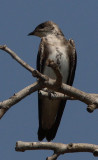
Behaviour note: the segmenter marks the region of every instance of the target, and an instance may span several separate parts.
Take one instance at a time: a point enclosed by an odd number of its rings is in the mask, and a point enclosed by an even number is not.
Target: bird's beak
[[[34,30],[32,33],[31,31],[28,35],[28,36],[32,35],[36,35],[35,34]]]
[[[28,36],[32,35],[35,36],[42,37],[39,35],[41,35],[39,31],[35,30],[34,31],[29,33]]]

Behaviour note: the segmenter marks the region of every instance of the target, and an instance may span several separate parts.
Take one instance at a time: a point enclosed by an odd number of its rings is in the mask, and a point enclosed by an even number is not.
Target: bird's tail
[[[41,141],[45,138],[48,140],[46,141],[50,141],[54,139],[55,137],[60,123],[63,112],[65,107],[66,101],[61,101],[57,116],[55,122],[51,128],[46,130],[42,128],[41,124],[38,130],[38,140]]]

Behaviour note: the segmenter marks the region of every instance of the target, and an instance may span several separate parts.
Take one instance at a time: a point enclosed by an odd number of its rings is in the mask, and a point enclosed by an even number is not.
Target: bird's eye
[[[39,27],[40,29],[44,28],[44,24],[40,24]]]

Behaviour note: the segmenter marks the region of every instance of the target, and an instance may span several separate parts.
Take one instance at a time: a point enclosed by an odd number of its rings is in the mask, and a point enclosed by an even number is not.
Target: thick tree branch
[[[82,152],[88,152],[93,153],[94,156],[98,157],[98,145],[91,144],[85,143],[76,143],[64,144],[60,143],[46,142],[25,142],[20,141],[16,142],[16,145],[15,150],[17,151],[21,151],[23,152],[27,150],[52,150],[54,151],[54,154],[50,157],[47,158],[47,160],[56,160],[59,155],[67,153]]]

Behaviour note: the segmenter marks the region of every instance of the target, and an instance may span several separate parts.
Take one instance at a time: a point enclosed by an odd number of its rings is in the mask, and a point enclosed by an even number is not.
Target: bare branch
[[[91,113],[96,109],[98,109],[96,106],[96,104],[91,104],[87,106],[87,110],[90,114]]]
[[[49,97],[49,99],[53,100],[57,99],[70,100],[78,100],[76,98],[68,96],[64,94],[59,92],[54,92],[56,91],[52,92],[51,91],[47,89],[44,89],[39,91],[40,96]],[[97,108],[96,104],[90,104],[89,106],[88,104],[87,110],[90,114],[91,113],[96,109],[98,109],[98,106]],[[87,94],[89,95],[95,98],[96,98],[97,101],[98,98],[98,94],[88,93]]]
[[[20,64],[26,69],[31,72],[33,76],[44,80],[45,77],[45,80],[47,80],[47,76],[43,75],[38,71],[34,69],[20,58],[17,54],[5,45],[1,45],[3,46],[0,45],[0,50],[1,48],[3,50],[12,56],[12,58],[18,62]]]
[[[0,46],[0,50],[1,49],[10,54],[12,57],[13,58],[25,68],[31,72],[31,73],[35,70],[31,67],[18,56],[17,55],[17,54],[5,45],[2,46]]]
[[[50,65],[54,71],[56,75],[56,80],[54,80],[50,78],[45,75],[42,74],[38,71],[34,69],[16,55],[16,53],[15,53],[5,45],[4,46],[0,46],[0,50],[1,49],[8,53],[19,63],[29,71],[31,72],[33,76],[39,78],[39,80],[40,81],[36,82],[37,87],[36,90],[40,90],[43,88],[45,88],[49,89],[54,92],[55,90],[55,94],[57,92],[59,92],[59,96],[61,96],[60,98],[65,98],[73,100],[74,99],[79,100],[87,104],[88,106],[87,110],[88,110],[90,113],[96,109],[98,109],[98,95],[94,94],[89,94],[85,92],[79,90],[73,87],[67,85],[63,83],[62,82],[62,77],[57,66],[54,62],[50,60],[48,61],[48,65]],[[31,94],[30,89],[27,93],[26,91],[25,97],[22,91],[26,90],[24,89],[19,92],[15,94],[8,100],[6,100],[2,102],[0,102],[0,109],[1,107],[0,114],[0,119],[3,116],[10,107],[18,102],[28,95]],[[35,91],[32,90],[32,94]],[[23,95],[19,96],[17,96],[21,94]],[[57,85],[58,84],[60,85]],[[64,97],[63,96],[64,94]],[[72,98],[69,98],[70,97]]]
[[[47,160],[56,160],[59,155],[67,153],[83,152],[88,152],[93,153],[94,156],[98,157],[98,145],[91,144],[85,143],[75,143],[65,144],[61,143],[45,142],[25,142],[20,141],[16,142],[16,145],[15,150],[17,151],[21,151],[23,152],[27,150],[52,150],[54,151],[54,154],[50,157],[47,158]]]
[[[44,97],[42,96],[47,97],[48,97],[52,100],[58,99],[69,100],[77,100],[73,97],[71,97],[66,95],[62,93],[56,92],[52,92],[47,89],[48,90],[43,90],[45,89],[39,91],[40,96]]]
[[[53,62],[55,61],[48,59],[46,64],[53,69],[54,72],[56,76],[56,80],[55,85],[59,88],[61,86],[62,82],[62,76],[59,69],[57,64]]]
[[[51,79],[49,77],[49,81],[45,81],[44,84],[46,87],[54,91],[55,91],[68,95],[68,96],[73,97],[76,99],[81,101],[82,102],[87,103],[85,104],[90,105],[94,104],[96,106],[92,109],[98,109],[98,98],[95,98],[97,97],[91,94],[89,94],[73,87],[65,84],[63,82],[60,88],[56,88],[55,86],[55,82]]]
[[[56,160],[58,158],[59,154],[58,153],[54,153],[51,157],[47,157],[46,160]]]
[[[0,118],[2,118],[2,117],[7,111],[9,109],[14,105],[20,101],[27,96],[36,91],[39,89],[40,89],[41,84],[40,84],[37,82],[35,82],[35,83],[28,86],[17,93],[16,93],[11,97],[9,99],[5,100],[2,102],[0,102],[0,109],[1,107],[0,112]]]
[[[65,99],[75,100],[79,100],[87,104],[88,105],[87,110],[87,111],[91,113],[92,112],[96,109],[98,109],[98,94],[90,94],[82,91],[66,84],[62,83],[62,76],[58,68],[58,67],[53,61],[49,60],[48,59],[47,65],[51,67],[53,70],[56,76],[56,80],[54,80],[42,74],[38,71],[34,69],[25,62],[19,57],[18,58],[17,54],[10,49],[5,45],[1,46],[0,45],[0,49],[1,49],[8,53],[20,64],[25,68],[32,73],[33,76],[38,78],[39,79],[37,83],[36,81],[35,83],[28,86],[17,93],[16,93],[11,97],[7,100],[5,100],[2,102],[0,102],[0,118],[2,118],[9,108],[20,101],[27,96],[36,91],[39,90],[40,94],[43,96],[50,97],[48,98],[55,99],[62,99],[67,100]],[[78,143],[64,144],[60,143],[44,142],[25,142],[19,141],[16,143],[16,147],[15,150],[24,152],[26,150],[37,150],[41,149],[52,150],[54,151],[54,154],[50,157],[47,158],[47,160],[56,160],[58,156],[65,153],[82,152],[89,152],[93,153],[94,156],[98,157],[98,145],[83,143]]]

